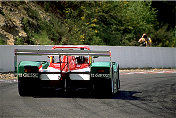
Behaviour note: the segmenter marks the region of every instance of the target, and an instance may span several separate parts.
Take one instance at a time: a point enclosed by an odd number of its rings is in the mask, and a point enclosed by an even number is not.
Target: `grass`
[[[51,45],[54,43],[49,39],[46,31],[42,31],[42,32],[38,34],[34,34],[34,38],[30,40],[33,40],[36,44],[41,45],[49,45],[47,44]]]
[[[4,40],[0,38],[0,45],[6,45],[6,41],[4,41]]]

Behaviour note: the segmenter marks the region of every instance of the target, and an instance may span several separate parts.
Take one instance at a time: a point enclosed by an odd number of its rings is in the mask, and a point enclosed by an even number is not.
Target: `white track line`
[[[147,71],[143,72],[123,72],[119,74],[121,75],[125,75],[138,74],[156,74],[169,73],[176,73],[176,71]]]

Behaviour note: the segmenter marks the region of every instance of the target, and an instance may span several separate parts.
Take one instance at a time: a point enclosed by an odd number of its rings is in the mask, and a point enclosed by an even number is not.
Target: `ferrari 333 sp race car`
[[[20,96],[31,96],[35,95],[39,93],[41,89],[46,88],[50,89],[59,90],[63,92],[68,92],[73,90],[86,89],[93,93],[107,95],[112,95],[116,93],[120,87],[119,72],[119,64],[111,61],[111,51],[96,51],[90,50],[90,48],[86,46],[55,46],[50,50],[42,50],[20,49],[15,49],[15,55],[14,57],[16,70],[18,78],[18,90]],[[49,57],[48,61],[22,61],[18,63],[18,58],[16,57],[21,55],[30,56],[34,55],[35,56],[41,56],[45,55]],[[95,61],[100,57],[108,57],[109,61]]]

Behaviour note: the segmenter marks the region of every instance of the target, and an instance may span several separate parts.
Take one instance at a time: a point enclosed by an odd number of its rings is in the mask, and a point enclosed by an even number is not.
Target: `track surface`
[[[85,92],[81,93],[77,92],[76,95],[66,96],[63,95],[57,96],[54,93],[52,96],[48,95],[37,97],[19,97],[17,89],[17,82],[11,81],[0,81],[0,118],[9,118],[13,117],[18,118],[20,117],[25,118],[53,117],[62,118],[176,118],[176,74],[135,74],[131,75],[120,75],[121,83],[121,88],[118,94],[116,94],[113,98],[109,99],[105,98],[92,98],[88,96],[90,95],[85,95]]]

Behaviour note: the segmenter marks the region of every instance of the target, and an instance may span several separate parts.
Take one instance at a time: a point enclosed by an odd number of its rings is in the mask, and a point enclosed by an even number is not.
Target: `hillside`
[[[43,8],[35,3],[31,2],[0,2],[0,37],[2,41],[0,42],[9,45],[14,45],[15,43],[19,43],[18,41],[21,39],[23,39],[24,44],[27,44],[27,38],[28,34],[23,30],[25,30],[24,23],[26,21],[30,22],[32,26],[31,27],[37,26],[38,23],[37,18],[41,18],[41,19],[46,21],[50,19],[50,15],[43,10]]]
[[[152,8],[152,2],[138,2],[140,1],[132,2],[125,1],[123,2],[119,1],[115,2],[104,2],[100,1],[96,2],[75,2],[77,1],[70,2],[66,1],[44,2],[23,2],[15,1],[11,2],[5,1],[7,2],[0,2],[0,45],[66,45],[68,44],[73,45],[107,45],[130,46],[137,46],[139,45],[138,41],[143,33],[147,33],[151,37],[153,42],[153,46],[165,46],[176,47],[176,39],[175,34],[176,28],[168,28],[169,25],[166,23],[162,23],[158,22],[157,18],[158,12],[155,8]]]

